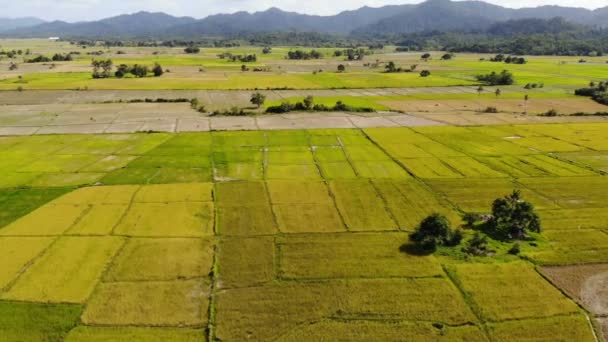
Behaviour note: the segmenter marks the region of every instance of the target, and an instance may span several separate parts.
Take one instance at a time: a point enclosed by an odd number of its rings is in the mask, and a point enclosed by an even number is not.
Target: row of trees
[[[339,50],[335,50],[334,53],[334,57],[340,57],[345,56],[346,59],[350,61],[361,60],[363,60],[365,55],[370,54],[372,53],[370,52],[369,52],[362,48],[348,48],[350,49]]]
[[[122,78],[130,74],[138,78],[147,77],[150,72],[156,77],[160,77],[164,74],[164,70],[160,64],[156,63],[151,69],[148,66],[136,64],[132,66],[125,64],[118,65],[113,75],[117,78]],[[109,78],[112,76],[113,62],[110,58],[103,60],[93,60],[92,62],[93,72],[92,77],[96,79],[103,78]]]
[[[507,64],[526,64],[527,60],[523,57],[513,56],[506,56],[506,58],[504,54],[497,54],[497,55],[491,58],[490,59],[491,62],[503,62]]]
[[[244,63],[249,62],[256,62],[257,60],[257,56],[256,54],[234,55],[231,53],[227,52],[216,55],[221,59],[226,59],[231,61],[232,62],[240,62]]]
[[[44,63],[54,61],[54,62],[67,61],[72,61],[73,59],[72,53],[63,54],[59,53],[57,53],[50,57],[50,58],[46,56],[41,55],[28,59],[25,60],[26,63]]]
[[[488,74],[480,75],[476,76],[477,80],[491,86],[500,85],[511,85],[515,82],[513,74],[506,70],[501,71],[503,72],[498,73],[494,72],[494,71]]]
[[[291,60],[302,60],[319,59],[323,58],[323,54],[320,52],[316,50],[312,50],[308,52],[301,50],[297,50],[293,51],[289,51],[287,55],[287,58]]]
[[[579,96],[584,96],[591,97],[595,101],[602,104],[608,105],[608,82],[600,82],[596,84],[595,82],[590,82],[589,87],[585,88],[582,88],[575,90],[575,94]]]

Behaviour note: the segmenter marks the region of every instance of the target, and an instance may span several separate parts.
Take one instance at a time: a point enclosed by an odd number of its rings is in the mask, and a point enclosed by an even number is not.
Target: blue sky
[[[2,10],[0,16],[5,17],[13,17],[34,16],[49,20],[83,21],[103,18],[119,14],[136,12],[140,10],[165,12],[174,15],[201,18],[211,14],[222,13],[231,13],[237,11],[257,11],[266,9],[270,7],[277,7],[285,10],[311,14],[330,15],[345,10],[355,9],[366,5],[374,7],[390,4],[418,3],[422,0],[344,0],[340,1],[310,0],[304,2],[300,0],[139,0],[24,0],[18,1],[0,0]],[[584,7],[592,9],[608,5],[607,0],[487,0],[485,1],[507,7],[532,7],[550,4],[578,7]]]

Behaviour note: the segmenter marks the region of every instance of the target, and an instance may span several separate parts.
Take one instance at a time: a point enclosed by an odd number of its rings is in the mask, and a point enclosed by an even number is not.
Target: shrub
[[[420,76],[423,77],[427,77],[431,75],[431,72],[428,70],[423,70],[420,72]]]
[[[186,53],[191,54],[198,54],[200,52],[200,48],[198,47],[190,46],[184,49],[185,54]]]
[[[465,213],[462,217],[463,221],[465,221],[465,222],[468,227],[472,227],[478,222],[482,220],[482,215],[478,213]]]
[[[440,214],[433,214],[422,220],[422,221],[414,233],[410,234],[410,239],[417,247],[427,251],[434,251],[439,246],[453,246],[459,244],[462,238],[462,234],[459,232],[455,232],[450,228],[450,223],[446,217]]]
[[[495,200],[492,205],[492,218],[489,223],[492,229],[501,234],[506,236],[510,239],[521,239],[526,237],[528,232],[541,232],[541,224],[540,219],[531,203],[524,201],[519,190],[515,190],[509,195]]]
[[[474,236],[469,240],[467,241],[466,245],[463,249],[464,252],[475,256],[486,256],[495,252],[488,248],[488,242],[487,238],[477,231]]]
[[[546,112],[542,114],[542,116],[551,117],[553,117],[558,116],[558,112],[554,109],[551,109]]]
[[[501,73],[491,72],[490,74],[480,75],[476,76],[477,80],[491,86],[500,85],[512,85],[514,82],[514,78],[512,73],[504,69]]]
[[[487,108],[482,112],[487,113],[498,113],[498,109],[497,108],[492,106],[485,107]]]
[[[163,75],[164,71],[162,67],[162,66],[157,63],[156,63],[152,70],[153,73],[155,77],[159,77]]]
[[[508,253],[512,255],[516,255],[520,254],[521,251],[520,244],[521,243],[517,242],[509,249]]]

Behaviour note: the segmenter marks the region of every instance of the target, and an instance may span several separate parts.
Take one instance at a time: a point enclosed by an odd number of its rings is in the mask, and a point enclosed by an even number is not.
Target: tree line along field
[[[589,57],[581,64],[579,58],[569,57],[527,57],[528,63],[521,65],[490,62],[491,55],[469,54],[457,54],[452,60],[441,60],[442,52],[432,52],[429,60],[421,60],[421,53],[397,53],[394,46],[372,51],[361,60],[349,61],[343,56],[334,57],[334,52],[341,48],[320,48],[314,49],[323,55],[323,59],[295,60],[286,59],[288,52],[298,50],[309,52],[312,48],[292,47],[273,47],[270,53],[265,54],[262,47],[246,46],[230,48],[202,48],[199,54],[186,54],[183,48],[147,47],[89,47],[85,49],[64,42],[56,43],[33,40],[1,40],[0,45],[5,50],[16,49],[31,49],[32,56],[18,56],[14,59],[3,58],[0,63],[0,90],[65,89],[183,89],[264,89],[268,88],[315,89],[457,86],[478,84],[475,75],[508,69],[514,73],[517,84],[523,86],[529,83],[543,84],[548,87],[572,89],[585,86],[591,81],[605,81],[608,77],[604,57]],[[91,79],[91,59],[112,59],[115,66],[122,64],[137,64],[151,66],[158,62],[167,71],[160,77]],[[25,63],[21,61],[37,55],[51,56],[55,53],[67,54],[71,52],[78,52],[73,61],[45,63]],[[256,55],[256,62],[234,62],[217,56],[224,53],[235,55]],[[406,69],[416,64],[415,72],[384,73],[385,66],[390,61]],[[431,74],[428,78],[419,75],[420,70],[429,70]],[[20,68],[9,72],[9,63],[17,63]],[[337,72],[339,64],[345,66],[345,72]],[[253,72],[255,67],[262,68],[262,72]],[[242,71],[243,64],[250,70]]]
[[[608,152],[607,124],[553,124],[480,127],[433,127],[189,133],[163,134],[54,135],[0,138],[1,173],[0,196],[0,334],[5,340],[132,341],[350,340],[509,341],[516,340],[595,341],[604,312],[578,296],[584,274],[600,275],[594,265],[608,262],[608,219],[606,207]],[[411,254],[403,246],[422,218],[434,212],[442,213],[458,226],[462,212],[489,212],[493,200],[509,193],[516,188],[537,208],[543,223],[543,231],[534,243],[522,242],[520,256],[508,254],[508,246],[497,245],[493,257],[470,257],[443,249],[433,255]],[[601,296],[601,287],[584,291],[584,296]],[[575,268],[579,278],[561,270]]]

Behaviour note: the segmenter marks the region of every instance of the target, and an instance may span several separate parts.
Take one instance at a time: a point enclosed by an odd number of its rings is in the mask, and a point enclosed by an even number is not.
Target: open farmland
[[[31,54],[0,58],[0,341],[285,341],[601,341],[608,332],[608,135],[607,106],[573,93],[577,89],[608,80],[606,56],[590,56],[583,64],[578,57],[526,56],[527,64],[491,63],[492,54],[457,53],[445,61],[439,51],[422,60],[420,52],[398,52],[394,46],[368,50],[363,60],[350,60],[334,53],[342,48],[318,48],[320,59],[290,60],[287,53],[308,48],[275,46],[265,53],[262,46],[203,47],[199,53],[186,53],[183,47],[154,46],[86,47],[61,41],[0,39],[1,49],[31,49]],[[499,241],[475,224],[467,225],[465,213],[490,214],[493,201],[517,190],[536,208],[543,230],[517,242]],[[423,219],[436,212],[446,217],[454,228],[462,228],[461,247],[440,246],[433,254],[418,250],[408,241]],[[162,76],[114,75],[119,64],[153,66],[162,65]],[[514,84],[488,86],[475,76],[505,69],[513,72]],[[472,255],[463,248],[480,232],[491,238],[487,255]],[[94,78],[90,59],[113,59],[114,67],[108,77]],[[27,63],[25,58],[69,53],[78,48],[71,61]],[[230,61],[229,55],[256,54],[255,62]],[[409,71],[385,72],[390,61]],[[250,100],[258,91],[265,99],[262,104]],[[290,110],[272,114],[279,106]]]
[[[171,134],[159,133],[6,137],[2,139],[3,171],[0,242],[3,265],[0,275],[0,331],[12,341],[24,336],[73,341],[166,339],[180,341],[301,340],[305,338],[362,340],[385,339],[496,341],[523,339],[594,341],[599,329],[593,330],[586,316],[603,317],[597,300],[605,295],[597,278],[608,263],[608,222],[603,215],[608,184],[601,166],[582,159],[566,158],[564,154],[580,153],[588,158],[604,155],[600,124],[506,125],[487,127],[447,127],[231,131]],[[422,256],[402,248],[419,221],[431,212],[442,212],[457,226],[463,211],[488,212],[492,200],[516,188],[539,209],[545,228],[538,243],[521,245],[521,257],[511,256],[499,248],[497,262],[484,258],[460,259],[446,253]],[[584,142],[574,132],[589,132]],[[536,265],[556,265],[539,272]],[[44,320],[33,319],[42,312]]]

